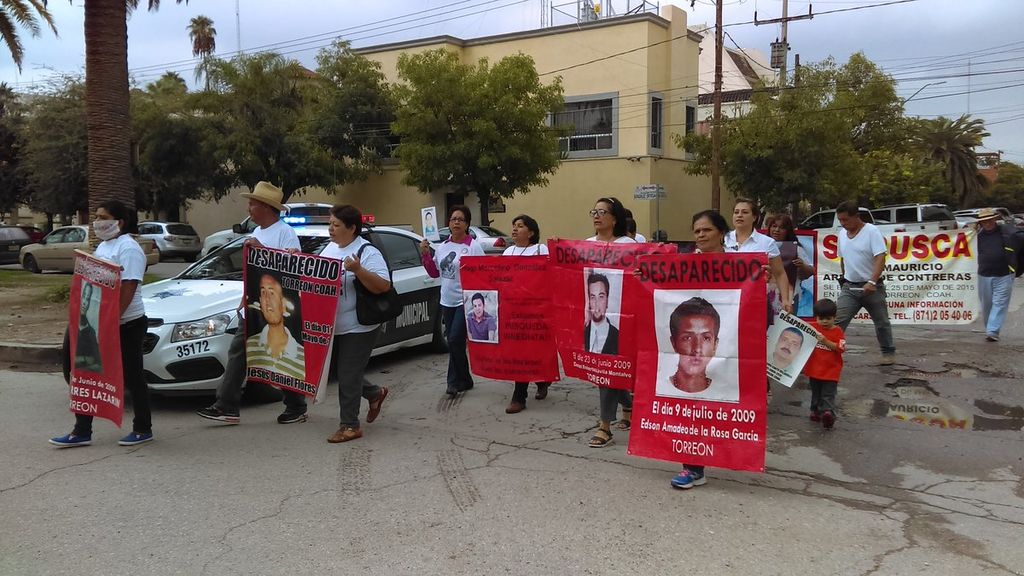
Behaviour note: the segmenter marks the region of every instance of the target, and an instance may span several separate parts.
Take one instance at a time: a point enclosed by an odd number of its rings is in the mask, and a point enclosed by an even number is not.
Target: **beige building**
[[[686,12],[674,6],[662,6],[658,15],[651,12],[468,40],[445,36],[370,47],[359,50],[365,56],[380,62],[389,81],[397,82],[396,64],[400,54],[444,47],[457,53],[468,64],[485,57],[493,62],[517,53],[531,55],[543,79],[562,77],[567,108],[552,121],[575,126],[574,134],[562,140],[567,157],[550,179],[549,185],[504,201],[504,212],[491,210],[492,225],[508,232],[512,216],[525,212],[538,219],[545,237],[582,238],[594,233],[588,213],[599,196],[616,196],[633,212],[640,232],[650,237],[657,227],[666,230],[670,239],[690,239],[690,215],[710,207],[710,178],[685,175],[686,154],[674,144],[673,136],[694,129],[697,118],[699,34],[687,29]],[[336,195],[313,189],[292,201],[350,203],[375,216],[378,223],[411,224],[419,231],[420,208],[434,205],[444,212],[447,201],[443,190],[425,194],[402,184],[401,165],[392,162],[380,176],[339,188]],[[188,212],[188,219],[202,236],[240,220],[246,214],[243,203],[226,199],[216,210],[194,205]],[[663,199],[634,200],[636,188],[656,184],[664,189]],[[475,210],[477,201],[473,195],[466,202]]]

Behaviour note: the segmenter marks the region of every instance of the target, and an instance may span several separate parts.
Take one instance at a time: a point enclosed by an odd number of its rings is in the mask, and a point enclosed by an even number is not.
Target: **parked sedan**
[[[144,364],[147,383],[153,392],[209,392],[216,389],[224,374],[232,335],[241,327],[236,311],[243,294],[242,271],[243,238],[236,239],[193,264],[176,277],[143,286],[141,290],[150,326],[144,345]],[[402,314],[382,326],[374,355],[410,346],[429,344],[443,350],[444,341],[439,312],[440,280],[430,278],[422,266],[418,246],[422,237],[402,229],[382,226],[367,229],[363,235],[382,251],[392,271],[393,282],[404,306]],[[326,225],[296,227],[304,253],[318,253],[330,242]]]
[[[169,258],[180,257],[189,262],[195,261],[202,247],[201,239],[194,229],[188,224],[177,222],[144,222],[139,224],[139,236],[154,241],[158,250],[160,262]]]
[[[46,236],[38,243],[21,247],[19,260],[23,268],[34,273],[39,273],[45,270],[56,270],[64,272],[73,272],[75,249],[89,250],[89,225],[73,225],[58,228]],[[147,257],[147,267],[158,263],[159,254],[152,240],[136,238]]]
[[[510,236],[495,228],[488,226],[469,226],[469,235],[477,240],[486,254],[501,254],[507,247],[512,245],[512,240]],[[438,231],[441,241],[447,240],[450,235],[450,229],[446,227]]]
[[[31,243],[37,243],[45,236],[45,232],[39,228],[34,226],[24,225],[18,225],[18,227],[25,231],[29,238]]]
[[[16,264],[19,260],[19,254],[22,247],[31,243],[30,237],[21,227],[15,226],[0,225],[0,264]]]

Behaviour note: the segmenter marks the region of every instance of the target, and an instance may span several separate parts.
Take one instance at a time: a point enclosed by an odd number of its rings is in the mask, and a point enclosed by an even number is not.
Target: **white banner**
[[[818,342],[818,332],[811,325],[804,322],[794,315],[782,311],[775,318],[775,322],[768,328],[767,347],[767,374],[770,379],[788,387],[792,386],[813,352]]]
[[[979,316],[980,303],[977,294],[977,242],[974,230],[891,234],[885,239],[888,250],[884,278],[890,320],[894,324],[914,324],[924,322],[935,324],[970,324]],[[818,297],[838,301],[839,291],[840,265],[837,233],[829,231],[819,235],[817,269]],[[854,317],[854,322],[870,322],[870,318],[864,309]]]

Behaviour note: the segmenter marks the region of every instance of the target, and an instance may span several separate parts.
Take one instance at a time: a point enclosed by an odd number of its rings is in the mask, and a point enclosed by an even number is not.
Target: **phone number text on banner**
[[[473,373],[483,377],[516,382],[551,382],[559,379],[558,363],[550,321],[551,296],[547,274],[548,268],[548,256],[466,256],[460,259],[460,274],[463,290],[469,354]]]
[[[343,268],[342,261],[301,253],[293,253],[261,247],[247,246],[245,250],[244,285],[247,305],[246,324],[247,378],[269,384],[279,388],[320,399],[325,388],[332,346],[336,311],[341,290]]]
[[[678,249],[673,245],[558,240],[549,242],[550,261],[549,288],[553,294],[555,338],[565,374],[603,387],[631,390],[636,374],[634,324],[636,299],[635,294],[640,288],[632,273],[641,255],[659,253],[675,253]]]
[[[768,263],[764,253],[651,255],[640,259],[640,290],[636,295],[637,374],[628,454],[691,465],[705,465],[740,470],[763,471],[766,445],[766,279],[762,268]]]
[[[974,232],[969,230],[894,234],[886,237],[887,255],[883,279],[890,321],[894,324],[911,324],[923,322],[943,324],[970,324],[979,316],[979,302],[977,292],[977,240]],[[838,300],[840,292],[839,280],[841,275],[837,233],[831,232],[820,236],[817,277],[819,298]],[[854,322],[871,322],[867,312],[863,310],[854,318]]]

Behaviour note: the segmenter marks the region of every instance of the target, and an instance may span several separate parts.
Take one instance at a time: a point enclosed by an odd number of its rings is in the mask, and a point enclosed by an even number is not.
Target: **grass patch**
[[[0,288],[30,289],[34,295],[33,301],[59,304],[68,302],[69,298],[72,275],[56,273],[44,274],[33,274],[26,271],[14,270],[0,270]],[[148,284],[160,280],[160,277],[149,274],[144,274],[143,284]]]

